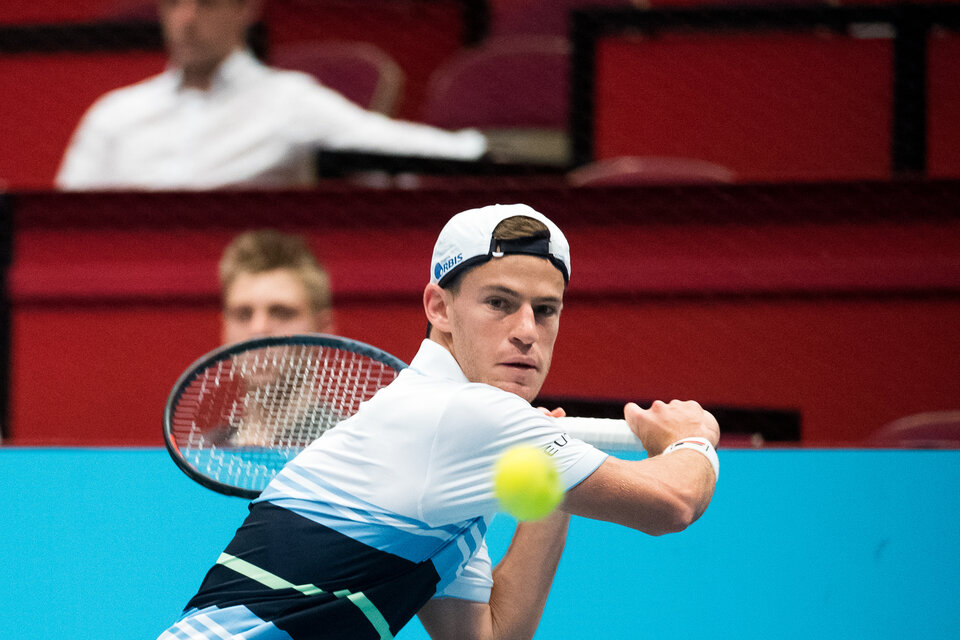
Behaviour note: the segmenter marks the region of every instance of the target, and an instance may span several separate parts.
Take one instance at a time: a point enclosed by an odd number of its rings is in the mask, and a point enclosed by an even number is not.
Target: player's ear
[[[431,325],[440,331],[445,332],[450,332],[449,309],[450,297],[449,293],[436,284],[432,283],[428,283],[425,288],[423,295],[423,301],[425,313],[428,321]]]

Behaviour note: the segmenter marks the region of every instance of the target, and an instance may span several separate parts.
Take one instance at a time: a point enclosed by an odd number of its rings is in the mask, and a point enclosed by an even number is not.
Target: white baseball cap
[[[430,282],[441,283],[454,274],[468,267],[481,264],[495,257],[511,254],[536,255],[549,260],[561,271],[565,282],[569,282],[570,272],[570,259],[569,244],[560,229],[544,215],[525,204],[497,204],[464,211],[453,216],[446,224],[440,233],[434,248],[431,265]],[[526,216],[544,223],[549,232],[549,237],[512,240],[494,240],[493,231],[502,220],[515,216]]]

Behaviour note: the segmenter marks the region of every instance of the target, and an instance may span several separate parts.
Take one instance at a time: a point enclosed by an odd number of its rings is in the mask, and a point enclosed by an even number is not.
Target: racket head
[[[253,500],[284,465],[320,435],[357,411],[360,404],[393,380],[406,364],[396,357],[366,343],[327,334],[304,334],[288,336],[256,338],[218,348],[191,363],[173,386],[163,413],[164,445],[179,468],[199,484],[223,494]]]

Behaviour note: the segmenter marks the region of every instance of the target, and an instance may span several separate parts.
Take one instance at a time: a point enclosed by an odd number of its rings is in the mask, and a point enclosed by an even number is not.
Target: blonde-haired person
[[[287,335],[299,333],[331,333],[335,332],[329,276],[302,236],[266,229],[246,232],[236,237],[225,249],[219,263],[219,275],[222,298],[222,342],[230,343],[255,337]]]

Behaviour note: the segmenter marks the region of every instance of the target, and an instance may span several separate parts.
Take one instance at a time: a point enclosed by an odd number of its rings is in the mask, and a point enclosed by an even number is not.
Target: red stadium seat
[[[867,439],[867,444],[880,447],[917,448],[929,449],[960,448],[960,410],[926,412],[905,416],[885,425]]]
[[[570,46],[565,38],[553,36],[520,36],[490,39],[478,48],[462,50],[432,75],[428,88],[423,120],[436,126],[453,129],[473,127],[483,130],[491,141],[491,151],[508,159],[525,159],[563,162],[567,154],[567,135],[569,107],[569,66]]]
[[[370,43],[354,41],[315,41],[284,44],[276,47],[271,58],[271,63],[277,67],[302,71],[313,75],[321,83],[337,91],[364,108],[390,115],[394,114],[399,104],[405,80],[403,71],[394,59],[381,49]]]
[[[593,185],[593,186],[693,184],[730,183],[735,182],[736,174],[731,170],[719,164],[691,158],[623,156],[595,161],[571,171],[568,175],[569,182],[575,186]]]

